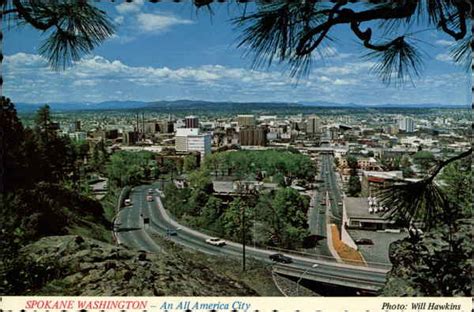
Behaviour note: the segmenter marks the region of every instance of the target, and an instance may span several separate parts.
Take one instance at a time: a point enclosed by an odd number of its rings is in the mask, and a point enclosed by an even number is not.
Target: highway
[[[228,241],[226,246],[222,247],[212,246],[204,242],[210,236],[179,224],[169,216],[163,205],[159,196],[155,194],[153,202],[146,202],[146,196],[149,186],[143,186],[135,187],[131,194],[133,205],[122,210],[117,217],[117,237],[120,243],[134,248],[158,253],[163,251],[152,238],[152,234],[158,234],[165,237],[167,229],[177,230],[177,235],[167,237],[172,241],[187,248],[196,250],[210,255],[221,256],[230,256],[238,259],[242,259],[242,244]],[[386,269],[372,268],[343,264],[302,255],[286,254],[292,258],[294,262],[287,265],[277,264],[274,269],[279,273],[299,277],[304,273],[305,279],[342,286],[358,288],[369,291],[377,291],[384,284],[387,270]],[[248,258],[253,258],[268,263],[273,263],[268,257],[276,252],[267,250],[246,246],[246,254]],[[150,225],[143,225],[142,217],[150,218]],[[311,268],[315,264],[319,264],[318,268]]]

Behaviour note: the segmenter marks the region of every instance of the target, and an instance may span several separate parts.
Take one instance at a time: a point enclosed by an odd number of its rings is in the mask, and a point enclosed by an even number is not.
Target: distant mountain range
[[[470,105],[458,105],[436,104],[429,103],[423,104],[378,104],[374,105],[347,103],[343,104],[323,101],[290,103],[280,102],[217,102],[193,100],[177,100],[175,101],[156,101],[152,102],[136,101],[108,101],[95,103],[81,102],[59,103],[47,103],[54,111],[71,111],[94,110],[132,110],[136,109],[155,110],[164,110],[168,111],[175,110],[225,110],[238,111],[285,109],[297,108],[301,109],[313,107],[330,108],[457,108],[470,107]],[[33,112],[46,103],[16,103],[16,107],[19,112]]]

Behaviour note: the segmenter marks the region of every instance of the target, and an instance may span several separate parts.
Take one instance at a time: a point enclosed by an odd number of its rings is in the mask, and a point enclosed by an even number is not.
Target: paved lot
[[[371,239],[374,243],[374,245],[359,245],[359,250],[362,254],[367,262],[390,263],[388,253],[390,243],[401,239],[408,235],[404,232],[398,233],[389,233],[372,231],[360,230],[348,230],[349,233],[354,240],[362,238],[366,238]]]

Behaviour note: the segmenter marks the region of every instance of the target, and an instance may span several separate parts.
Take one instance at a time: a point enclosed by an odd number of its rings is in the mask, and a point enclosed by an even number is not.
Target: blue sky
[[[98,3],[100,7],[106,11],[117,27],[117,33],[72,68],[59,72],[52,71],[36,49],[46,36],[28,27],[6,30],[4,40],[4,95],[12,98],[14,102],[42,103],[55,102],[96,102],[112,100],[136,100],[147,101],[189,99],[219,101],[263,101],[310,102],[327,101],[339,103],[378,104],[388,103],[399,104],[437,103],[471,105],[471,75],[462,68],[454,64],[448,53],[449,47],[453,42],[448,36],[437,31],[418,32],[415,39],[426,54],[425,70],[421,79],[415,81],[415,86],[408,84],[400,88],[384,85],[376,75],[371,72],[373,62],[360,57],[366,52],[346,26],[341,26],[330,32],[336,40],[323,48],[324,59],[316,56],[310,76],[295,83],[281,65],[255,70],[251,68],[251,57],[244,57],[245,49],[236,49],[239,32],[233,28],[230,19],[242,13],[243,6],[214,3],[212,17],[204,8],[198,11],[189,3],[164,2],[152,4],[136,0],[132,3]],[[416,24],[410,32],[420,30]]]

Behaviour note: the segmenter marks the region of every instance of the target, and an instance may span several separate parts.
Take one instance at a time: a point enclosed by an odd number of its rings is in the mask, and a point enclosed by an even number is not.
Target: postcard
[[[2,211],[0,283],[1,311],[270,311],[467,311],[472,309],[472,38],[470,1],[211,1],[68,1],[7,0],[1,5],[2,43],[0,186]]]

